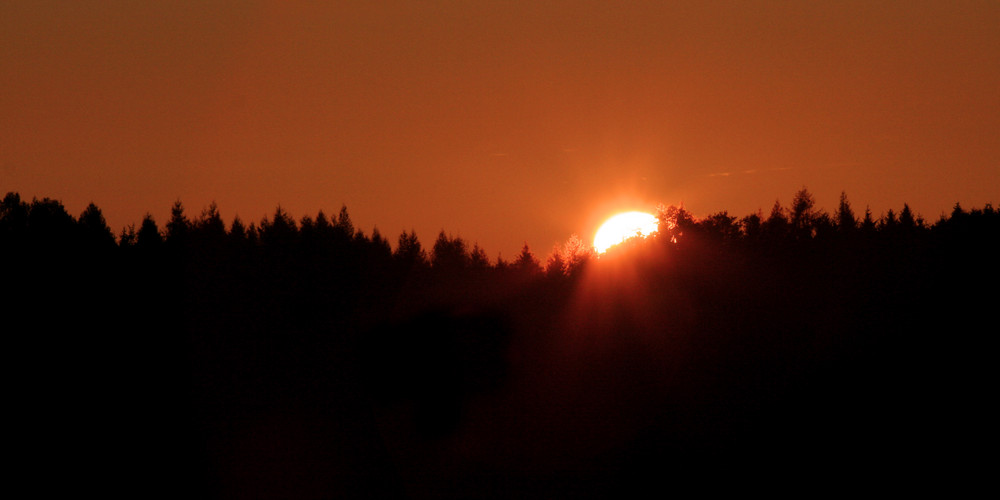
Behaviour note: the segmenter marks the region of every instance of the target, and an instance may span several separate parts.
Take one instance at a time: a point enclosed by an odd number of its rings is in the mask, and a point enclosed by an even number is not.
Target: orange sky
[[[60,199],[75,216],[92,200],[101,207],[115,232],[150,211],[162,226],[176,198],[195,216],[214,199],[228,222],[235,214],[254,222],[280,205],[297,218],[346,206],[366,234],[376,225],[393,243],[402,230],[413,228],[428,247],[442,228],[511,259],[525,240],[542,255],[574,232],[590,239],[601,220],[615,211],[681,202],[699,217],[724,209],[739,215],[770,208],[776,198],[787,205],[795,191],[807,185],[820,207],[832,211],[843,189],[859,212],[868,204],[876,215],[906,202],[931,222],[959,200],[966,208],[1000,200],[1000,1],[984,1],[692,2],[342,2],[286,2],[220,1],[174,2],[10,0],[0,5],[0,191]]]

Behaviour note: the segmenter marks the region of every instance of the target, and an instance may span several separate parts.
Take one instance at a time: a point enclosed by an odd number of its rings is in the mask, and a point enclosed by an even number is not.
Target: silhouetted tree
[[[813,234],[813,224],[815,216],[814,209],[815,202],[811,193],[804,187],[796,193],[793,199],[790,211],[790,222],[796,238],[803,239],[810,238]]]
[[[0,244],[7,246],[11,246],[23,244],[28,230],[28,220],[29,208],[27,204],[22,201],[18,193],[12,192],[8,192],[0,204]]]
[[[788,234],[789,223],[784,214],[784,210],[779,200],[776,200],[768,217],[763,224],[764,233],[771,239],[782,238]]]
[[[898,223],[897,217],[894,211],[890,208],[887,212],[881,219],[879,225],[879,230],[882,232],[888,233],[896,230]]]
[[[520,253],[513,263],[513,267],[521,273],[530,276],[540,274],[542,270],[542,268],[537,258],[532,253],[527,242],[525,242]]]
[[[391,247],[387,239],[386,240],[376,226],[372,231],[372,235],[370,239],[371,247],[371,252],[375,255],[377,262],[387,262],[392,257]]]
[[[193,229],[198,233],[198,237],[202,239],[208,239],[214,241],[220,241],[225,237],[226,233],[225,225],[219,213],[217,205],[214,201],[208,207],[203,210],[201,215],[197,221],[193,224]]]
[[[191,226],[189,221],[184,213],[184,209],[180,200],[176,200],[171,209],[171,217],[166,226],[166,236],[165,241],[173,245],[181,245],[186,244],[187,237]]]
[[[326,235],[332,230],[332,226],[329,221],[323,210],[320,210],[317,215],[315,222],[315,227],[318,234],[321,239],[326,237]]]
[[[245,226],[239,216],[235,216],[232,223],[230,227],[229,233],[230,240],[237,242],[242,242],[247,240],[247,231]]]
[[[433,247],[431,261],[432,267],[438,270],[442,270],[452,272],[464,269],[468,266],[469,260],[465,242],[459,237],[449,238],[442,229]]]
[[[484,249],[479,246],[478,243],[474,243],[473,247],[469,254],[469,264],[470,268],[478,272],[481,272],[489,269],[491,265],[490,260]]]
[[[742,233],[745,238],[752,241],[759,238],[762,230],[762,217],[759,211],[758,212],[744,217],[739,221],[739,226]]]
[[[279,206],[270,220],[265,217],[261,222],[260,227],[260,235],[262,244],[266,247],[279,248],[286,248],[292,245],[298,234],[298,229],[295,222],[288,213]]]
[[[953,208],[951,215],[951,220],[960,219],[968,214],[964,211],[959,202],[956,202]]]
[[[260,229],[255,222],[251,222],[246,228],[246,233],[248,242],[252,246],[256,246],[260,244]]]
[[[240,217],[238,215],[234,217],[229,230],[226,235],[227,244],[226,245],[230,252],[230,260],[236,261],[231,264],[239,266],[247,266],[257,254],[254,253],[255,247],[255,243],[251,241],[247,228]]]
[[[0,219],[5,225],[13,223],[16,220],[21,220],[23,224],[27,224],[27,204],[21,201],[19,193],[13,192],[7,192],[0,204]]]
[[[79,217],[78,222],[80,228],[84,239],[87,245],[104,248],[109,248],[114,246],[115,242],[114,236],[111,230],[108,226],[101,211],[94,203],[90,203]]]
[[[565,274],[569,276],[578,274],[590,261],[594,257],[595,253],[593,246],[586,243],[574,233],[563,246],[563,260],[565,268]]]
[[[546,261],[545,270],[546,276],[551,279],[561,278],[565,276],[566,265],[562,255],[562,249],[559,245],[555,245]]]
[[[39,200],[34,198],[29,207],[27,221],[28,234],[33,243],[40,248],[49,251],[60,251],[72,248],[75,234],[76,220],[65,209],[61,202],[47,198]]]
[[[900,228],[907,233],[911,233],[919,228],[918,221],[914,216],[908,204],[904,203],[903,209],[901,210],[899,218]]]
[[[415,231],[411,230],[408,234],[405,230],[400,235],[395,253],[393,255],[395,261],[405,270],[410,270],[423,267],[428,264],[426,254],[421,245]]]
[[[847,199],[846,192],[842,191],[840,197],[836,221],[838,229],[842,232],[850,232],[856,229],[858,224],[854,213]]]
[[[692,215],[681,206],[679,207],[673,205],[667,206],[661,205],[657,207],[656,214],[658,221],[658,234],[663,237],[664,241],[673,242],[677,242],[678,238],[683,234],[685,230],[692,229],[695,225],[695,221]]]
[[[838,232],[838,226],[832,217],[824,211],[819,212],[814,214],[812,221],[813,233],[815,237],[821,239],[830,237]]]
[[[362,248],[366,246],[368,242],[368,238],[362,230],[358,228],[354,234],[353,241],[355,248]]]
[[[315,224],[312,218],[307,214],[302,217],[299,222],[299,231],[305,241],[313,241],[315,236]]]
[[[865,214],[862,221],[860,225],[861,230],[866,234],[871,234],[875,232],[876,228],[876,224],[873,218],[870,208],[866,206]]]
[[[342,205],[335,224],[334,227],[339,242],[343,244],[349,241],[353,238],[355,230],[347,209],[346,205]]]
[[[721,242],[728,242],[737,240],[740,235],[740,228],[736,221],[736,217],[728,215],[728,212],[722,211],[711,215],[701,220],[698,224],[704,234],[714,240]]]
[[[118,243],[121,248],[131,248],[135,246],[137,237],[135,226],[134,224],[129,224],[122,229],[118,239]]]
[[[163,237],[151,214],[147,213],[143,219],[137,234],[136,243],[138,248],[149,250],[159,248],[163,243]]]
[[[503,258],[502,253],[498,253],[498,254],[494,268],[498,273],[502,275],[510,270],[511,265]]]

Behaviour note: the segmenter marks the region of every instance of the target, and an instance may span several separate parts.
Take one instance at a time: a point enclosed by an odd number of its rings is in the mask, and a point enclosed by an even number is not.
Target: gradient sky
[[[297,219],[323,209],[330,215],[346,204],[357,225],[369,234],[375,225],[393,244],[401,231],[413,228],[428,247],[441,229],[512,259],[525,240],[541,255],[574,233],[591,239],[600,221],[618,211],[682,203],[698,217],[722,210],[742,216],[762,208],[766,214],[777,198],[787,206],[796,190],[808,186],[820,207],[832,212],[843,189],[859,213],[868,204],[876,216],[905,202],[931,222],[959,200],[966,208],[1000,200],[1000,1],[989,1],[687,2],[476,2],[71,1],[8,0],[0,3],[0,191],[60,199],[75,216],[92,200],[101,208],[115,233],[150,211],[162,226],[175,199],[194,217],[214,199],[228,223],[237,213],[246,223],[271,214],[279,204]]]

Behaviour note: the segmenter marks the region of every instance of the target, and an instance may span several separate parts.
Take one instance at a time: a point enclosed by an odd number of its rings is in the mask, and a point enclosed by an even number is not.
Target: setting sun
[[[646,236],[658,230],[658,219],[653,215],[645,212],[634,211],[618,214],[610,218],[600,227],[595,236],[593,244],[598,253],[603,253],[610,247],[621,243],[626,239],[637,236]]]

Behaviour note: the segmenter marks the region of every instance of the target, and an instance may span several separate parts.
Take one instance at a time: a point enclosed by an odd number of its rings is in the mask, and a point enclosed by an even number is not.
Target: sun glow
[[[658,230],[658,219],[653,215],[645,212],[634,211],[617,214],[605,221],[597,232],[594,239],[594,246],[598,253],[604,253],[612,246],[619,244],[629,238],[637,236],[646,236]]]

